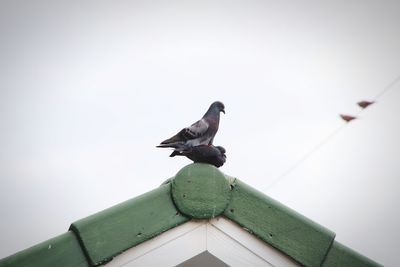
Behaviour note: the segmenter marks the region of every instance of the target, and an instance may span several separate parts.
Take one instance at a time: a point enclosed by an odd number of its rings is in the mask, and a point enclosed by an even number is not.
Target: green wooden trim
[[[73,232],[68,232],[61,235],[43,242],[32,247],[0,260],[0,267],[77,267],[90,267]]]
[[[222,172],[212,165],[196,163],[187,166],[180,170],[172,181],[172,196],[175,203],[180,212],[190,217],[190,218],[201,219],[213,218],[219,215],[224,211],[228,204],[230,195],[230,190],[228,182]]]
[[[315,223],[251,187],[236,179],[233,185],[231,199],[230,203],[224,213],[224,216],[239,224],[247,230],[278,249],[303,265],[308,266],[321,266],[327,252],[333,241],[335,234],[329,230]]]
[[[98,265],[108,261],[118,254],[159,234],[189,220],[189,219],[178,212],[173,203],[170,194],[170,184],[165,184],[154,190],[110,208],[78,221],[72,224],[71,228],[77,235],[92,265]]]
[[[383,266],[362,255],[347,247],[343,245],[338,242],[334,241],[327,255],[322,267],[378,267]]]
[[[70,228],[74,232],[68,232],[23,251],[0,260],[0,267],[84,267],[100,265],[110,260],[115,256],[132,247],[148,240],[161,233],[186,222],[191,218],[210,218],[221,214],[240,225],[248,231],[305,266],[342,267],[381,266],[371,260],[334,241],[335,234],[249,186],[237,179],[224,175],[213,166],[204,164],[192,164],[179,171],[176,177],[165,182],[159,188],[73,223]]]

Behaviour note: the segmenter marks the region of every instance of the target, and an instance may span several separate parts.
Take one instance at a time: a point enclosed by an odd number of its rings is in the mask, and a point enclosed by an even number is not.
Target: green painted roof
[[[215,217],[221,214],[225,210],[228,205],[230,197],[230,186],[228,181],[224,175],[216,168],[210,168],[210,166],[206,164],[199,164],[194,169],[192,165],[187,166],[180,170],[172,181],[172,198],[178,210],[188,217],[198,219],[205,219]]]
[[[335,235],[333,232],[317,224],[259,192],[240,181],[236,179],[232,192],[231,200],[228,207],[224,212],[224,216],[244,227],[264,241],[270,244],[304,265],[307,266],[320,266],[324,259],[334,239]]]
[[[322,267],[330,267],[343,266],[356,267],[375,266],[379,266],[377,263],[366,257],[343,245],[335,241],[334,242],[328,253],[326,258],[323,263]]]
[[[165,231],[183,223],[190,219],[180,214],[173,204],[170,191],[170,185],[163,185],[158,188],[140,196],[73,223],[69,229],[75,233],[82,244],[84,250],[92,265],[97,265],[108,261],[125,250],[143,242]]]
[[[158,188],[142,195],[73,223],[68,232],[38,245],[0,260],[0,267],[38,266],[42,267],[65,266],[77,267],[101,265],[126,250],[158,235],[163,232],[193,219],[207,219],[218,216],[223,216],[233,221],[260,239],[276,248],[304,266],[340,267],[345,266],[381,266],[371,260],[334,241],[335,234],[329,230],[308,219],[251,187],[237,179],[225,175],[218,169],[211,165],[198,163],[186,166],[172,179]]]
[[[87,261],[75,235],[71,232],[68,232],[46,241],[8,257],[0,260],[0,266],[30,267],[38,267],[40,266],[45,267],[49,266],[66,267],[88,267],[90,266]]]

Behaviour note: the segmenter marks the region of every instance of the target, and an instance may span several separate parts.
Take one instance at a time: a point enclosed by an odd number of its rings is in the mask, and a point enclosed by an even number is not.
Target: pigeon
[[[364,109],[371,105],[372,104],[376,103],[373,101],[368,101],[362,100],[364,101],[361,101],[357,103],[358,105],[359,106]]]
[[[347,122],[349,122],[357,118],[354,116],[349,115],[339,114],[341,118]]]
[[[217,101],[212,103],[207,111],[201,119],[190,126],[183,129],[175,135],[168,139],[164,140],[161,144],[157,146],[162,148],[166,147],[173,148],[178,151],[186,148],[187,146],[192,147],[202,145],[212,145],[215,136],[219,128],[220,112],[225,113],[225,108],[223,102]]]
[[[185,156],[190,159],[194,162],[205,163],[211,164],[217,167],[221,167],[226,161],[226,154],[225,156],[226,150],[221,146],[205,145],[193,146],[195,147],[187,146],[185,148],[181,147],[180,151],[175,150],[171,155],[171,157],[176,156]]]

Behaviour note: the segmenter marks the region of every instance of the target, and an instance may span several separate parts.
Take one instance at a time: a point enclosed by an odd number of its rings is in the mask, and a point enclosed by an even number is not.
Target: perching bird
[[[190,159],[194,162],[206,163],[211,164],[217,167],[222,166],[226,161],[226,154],[225,156],[226,151],[223,147],[219,146],[207,145],[201,145],[193,147],[189,146],[181,147],[180,151],[175,150],[171,155],[171,157],[176,156],[185,156]]]
[[[207,111],[201,119],[190,126],[183,129],[172,137],[162,142],[156,147],[168,147],[176,149],[174,150],[179,150],[187,146],[192,147],[202,145],[212,145],[213,140],[218,130],[219,126],[220,116],[220,112],[225,113],[225,108],[223,102],[217,101],[212,103]]]
[[[359,106],[364,109],[372,104],[376,103],[373,101],[367,101],[363,100],[365,101],[361,101],[357,103],[358,105]]]
[[[339,114],[341,118],[347,122],[349,122],[357,118],[354,116],[349,115]]]

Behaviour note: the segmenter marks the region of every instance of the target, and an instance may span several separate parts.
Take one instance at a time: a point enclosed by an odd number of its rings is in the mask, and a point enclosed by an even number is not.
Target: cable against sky
[[[286,177],[296,169],[322,147],[328,143],[348,125],[350,121],[349,120],[335,129],[327,136],[318,143],[307,152],[291,166],[274,179],[269,185],[262,190],[263,192],[269,190],[279,182]],[[371,102],[374,103],[379,99],[384,96],[387,92],[394,88],[394,87],[400,80],[400,74],[391,82],[386,86],[373,98]],[[355,115],[355,119],[363,112],[365,108],[361,108]]]

